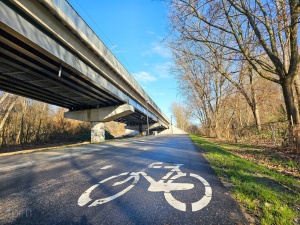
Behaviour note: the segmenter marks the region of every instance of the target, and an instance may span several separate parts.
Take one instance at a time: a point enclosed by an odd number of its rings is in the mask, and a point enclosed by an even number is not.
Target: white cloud
[[[132,75],[137,81],[141,83],[145,83],[152,82],[157,80],[156,77],[155,77],[151,75],[147,72],[143,71],[135,73],[132,73]]]
[[[142,55],[145,56],[150,56],[150,57],[154,55],[158,55],[164,58],[171,58],[171,54],[169,49],[163,46],[161,43],[157,42],[152,42],[151,45],[151,49],[148,51],[143,52]]]
[[[147,30],[146,33],[147,34],[151,36],[155,36],[155,38],[159,40],[163,40],[165,38],[163,37],[158,35],[154,32],[150,30]]]
[[[166,94],[162,92],[153,92],[151,93],[155,96],[164,96]]]
[[[152,51],[157,54],[164,58],[170,58],[171,56],[169,49],[165,48],[165,47],[158,43],[154,43],[153,46]]]
[[[156,33],[154,32],[149,30],[145,32],[148,34],[153,35]]]
[[[171,62],[164,62],[166,63],[156,64],[154,65],[153,69],[153,73],[157,74],[159,77],[164,78],[171,78],[170,72]]]

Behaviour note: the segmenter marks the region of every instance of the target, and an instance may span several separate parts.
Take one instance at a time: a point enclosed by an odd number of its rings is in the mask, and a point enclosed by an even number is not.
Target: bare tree
[[[200,46],[204,44],[215,46],[209,51],[214,54],[216,49],[223,48],[225,53],[223,61],[246,62],[259,76],[281,85],[287,113],[287,118],[297,125],[300,122],[299,117],[298,97],[296,94],[295,80],[299,75],[299,54],[298,50],[299,12],[299,1],[293,0],[268,0],[264,1],[256,0],[224,0],[220,1],[214,0],[170,0],[170,15],[173,32],[181,41],[188,41]],[[232,73],[237,72],[238,68],[233,66],[231,68]]]
[[[36,132],[35,139],[36,141],[40,141],[40,135],[42,124],[43,119],[47,105],[46,103],[43,103],[43,107],[42,108],[40,117],[38,123],[38,127]]]
[[[185,131],[187,131],[190,121],[191,118],[191,114],[187,108],[183,105],[179,103],[175,103],[174,101],[171,106],[171,110],[173,114],[176,121],[176,123],[177,127]]]
[[[20,128],[17,136],[16,141],[17,144],[21,144],[22,146],[24,139],[24,134],[25,120],[27,108],[27,102],[26,98],[22,98],[21,101],[21,113],[20,111],[21,115]]]
[[[2,119],[1,118],[0,127],[0,131],[1,133],[7,120],[9,116],[11,111],[12,111],[14,106],[15,106],[16,103],[18,98],[16,97],[14,97],[14,99],[13,97],[9,103],[9,105],[5,112],[5,113]]]
[[[0,96],[0,150],[4,149],[9,150],[13,146],[20,146],[19,148],[25,147],[26,144],[33,144],[44,141],[56,142],[61,141],[72,141],[87,140],[90,132],[90,127],[88,123],[70,120],[63,118],[63,113],[64,109],[51,107],[47,104],[26,98],[2,92],[1,91]],[[61,133],[65,133],[62,137]]]
[[[261,131],[261,123],[254,84],[255,75],[252,68],[246,63],[242,61],[238,64],[232,61],[224,60],[226,56],[226,49],[217,45],[208,42],[204,43],[200,46],[192,46],[188,50],[182,40],[175,40],[171,45],[175,58],[176,66],[183,67],[183,65],[193,65],[193,67],[204,67],[199,71],[195,71],[195,69],[190,68],[186,68],[184,74],[192,73],[194,81],[192,83],[196,84],[195,90],[199,91],[203,87],[208,86],[208,91],[213,87],[212,93],[214,93],[214,105],[215,109],[211,106],[208,114],[206,109],[205,111],[207,116],[214,115],[214,121],[216,128],[216,133],[218,129],[218,118],[220,111],[220,101],[224,93],[223,94],[222,88],[224,88],[226,78],[242,95],[243,95],[251,109],[258,130]],[[184,63],[179,62],[186,58],[190,59]],[[184,83],[187,79],[178,79]],[[197,98],[204,100],[201,94]],[[205,75],[202,71],[209,69]],[[209,85],[206,85],[207,81],[213,82]],[[198,75],[202,73],[202,77]],[[207,102],[210,106],[211,102]]]
[[[186,99],[186,105],[193,110],[195,116],[199,119],[201,123],[207,130],[207,135],[219,137],[219,130],[220,116],[222,108],[222,100],[224,95],[224,91],[228,86],[226,79],[214,70],[210,64],[198,58],[186,47],[184,43],[180,45],[176,44],[171,46],[175,63],[174,69],[178,83],[180,93],[184,95]]]

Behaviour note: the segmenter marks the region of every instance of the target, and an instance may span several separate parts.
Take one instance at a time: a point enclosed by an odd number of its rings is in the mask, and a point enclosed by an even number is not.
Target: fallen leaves
[[[268,168],[279,172],[286,175],[294,177],[296,180],[300,181],[300,155],[297,155],[293,150],[286,147],[282,147],[278,146],[274,147],[271,143],[263,142],[259,143],[257,140],[254,144],[250,143],[237,144],[232,142],[216,140],[217,139],[209,139],[216,144],[237,155],[244,159],[260,164]]]

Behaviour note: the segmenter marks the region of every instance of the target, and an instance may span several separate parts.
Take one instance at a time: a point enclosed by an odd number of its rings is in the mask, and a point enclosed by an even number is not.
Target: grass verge
[[[232,184],[231,194],[243,205],[247,212],[255,218],[255,223],[262,224],[278,224],[282,225],[289,224],[299,224],[300,211],[300,183],[295,180],[295,179],[278,172],[269,169],[256,163],[245,160],[208,141],[201,137],[194,135],[190,135],[191,138],[204,154],[204,155],[218,176],[224,181]]]
[[[238,143],[234,143],[226,141],[226,142],[219,140],[209,138],[208,141],[214,143],[224,149],[247,160],[257,163],[271,169],[279,172],[293,177],[300,183],[300,155],[298,155],[290,149],[284,148],[277,146],[276,147],[268,145],[249,145]]]

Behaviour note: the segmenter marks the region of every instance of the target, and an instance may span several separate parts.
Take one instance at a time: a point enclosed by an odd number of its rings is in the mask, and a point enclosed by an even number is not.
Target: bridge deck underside
[[[71,68],[61,67],[59,63],[38,51],[33,47],[4,30],[0,29],[0,89],[8,92],[27,97],[73,110],[90,109],[124,104],[125,102],[121,100],[116,96],[106,90],[100,85],[94,82],[85,76],[79,74]],[[131,125],[140,124],[146,124],[147,120],[146,115],[137,109],[135,109],[135,113],[119,119],[117,121]],[[149,124],[156,122],[149,117]],[[59,72],[61,68],[61,74]]]

